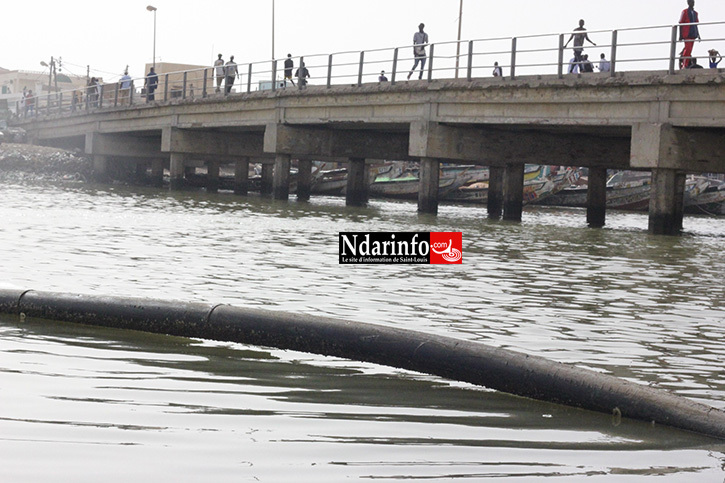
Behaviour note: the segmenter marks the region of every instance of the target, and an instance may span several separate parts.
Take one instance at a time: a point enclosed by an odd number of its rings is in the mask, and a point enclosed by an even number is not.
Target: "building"
[[[87,83],[86,77],[67,75],[59,72],[55,76],[51,77],[48,72],[29,71],[21,70],[9,70],[0,67],[0,105],[7,104],[7,108],[15,114],[17,102],[21,100],[23,92],[29,90],[38,95],[46,95],[49,93],[59,92],[85,87]]]

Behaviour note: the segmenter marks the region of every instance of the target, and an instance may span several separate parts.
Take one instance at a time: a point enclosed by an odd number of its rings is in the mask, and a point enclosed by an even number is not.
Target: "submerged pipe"
[[[725,412],[671,393],[589,370],[475,342],[379,325],[306,315],[218,305],[120,297],[81,295],[46,292],[0,289],[0,313],[10,314],[118,328],[279,348],[339,357],[401,368],[474,384],[521,396],[657,423],[725,439]]]

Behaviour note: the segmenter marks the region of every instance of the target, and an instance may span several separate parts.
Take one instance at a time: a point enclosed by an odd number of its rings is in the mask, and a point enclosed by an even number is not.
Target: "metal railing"
[[[414,73],[411,69],[416,60],[412,45],[361,51],[351,51],[295,57],[291,78],[285,70],[282,59],[236,65],[238,73],[230,79],[224,78],[219,86],[214,67],[158,74],[158,86],[150,89],[148,76],[133,79],[129,89],[124,89],[121,82],[101,84],[77,89],[30,96],[18,102],[16,113],[22,117],[67,113],[181,100],[250,93],[254,90],[305,89],[311,85],[331,87],[337,85],[359,86],[377,81],[383,70],[390,84],[394,85],[415,75],[427,81],[463,78],[469,80],[491,76],[495,65],[503,69],[502,81],[528,75],[556,75],[562,79],[572,70],[573,60],[566,60],[566,41],[574,32],[444,42],[426,44],[425,64]],[[599,75],[615,76],[624,70],[664,70],[673,75],[682,61],[678,54],[679,24],[586,32],[598,45],[580,47],[586,51],[596,51],[608,58],[610,70]],[[714,47],[725,39],[725,22],[697,23],[697,26],[710,37],[699,44]],[[588,60],[596,68],[600,58]],[[709,57],[692,55],[689,59],[705,59]],[[309,78],[305,76],[301,66],[308,70]]]

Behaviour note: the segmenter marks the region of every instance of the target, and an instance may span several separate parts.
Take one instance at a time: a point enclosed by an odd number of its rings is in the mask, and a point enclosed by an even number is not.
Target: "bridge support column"
[[[152,184],[155,186],[163,186],[164,158],[154,158],[151,162],[151,170]]]
[[[684,174],[672,169],[655,169],[652,173],[652,183],[649,212],[649,230],[651,234],[676,235],[682,230],[685,178]]]
[[[368,201],[368,170],[364,158],[349,158],[346,192],[346,206],[365,206]]]
[[[108,156],[102,155],[93,155],[92,161],[93,163],[93,177],[95,181],[103,182],[107,181],[109,177],[108,166]]]
[[[274,199],[283,200],[287,200],[289,197],[290,183],[290,155],[284,154],[277,154],[275,158],[273,180],[273,195]]]
[[[440,180],[439,175],[440,163],[438,159],[432,158],[421,158],[420,163],[418,207],[418,213],[424,213],[437,214],[438,210],[438,202],[439,184]]]
[[[219,185],[219,181],[220,165],[218,161],[207,162],[207,171],[206,192],[218,192]]]
[[[498,219],[501,217],[503,209],[504,176],[505,172],[505,168],[496,166],[489,166],[489,173],[487,203],[488,218],[493,219]]]
[[[262,164],[260,191],[261,195],[268,195],[272,194],[273,190],[273,181],[274,165],[268,164]]]
[[[504,192],[503,215],[503,220],[516,221],[521,221],[522,217],[523,198],[524,166],[523,162],[516,164],[508,164],[505,169],[504,176]]]
[[[606,190],[607,172],[606,168],[596,167],[598,168],[589,168],[587,195],[587,223],[589,227],[596,228],[600,228],[605,225],[606,209]]]
[[[244,157],[236,160],[235,164],[234,187],[234,193],[243,196],[247,196],[248,192],[249,176],[249,157]]]
[[[185,173],[185,165],[186,155],[181,153],[172,153],[170,155],[170,190],[179,190],[185,188],[185,181],[184,177]]]
[[[309,159],[298,159],[298,168],[297,187],[296,192],[298,201],[307,201],[310,199],[312,178],[312,161]]]

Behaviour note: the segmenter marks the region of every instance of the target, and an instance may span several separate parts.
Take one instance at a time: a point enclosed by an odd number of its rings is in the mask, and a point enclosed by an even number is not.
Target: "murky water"
[[[468,339],[539,355],[659,387],[725,409],[725,275],[725,219],[687,217],[683,237],[648,236],[646,214],[609,213],[605,230],[586,229],[584,210],[528,209],[521,224],[487,221],[484,208],[443,206],[438,217],[419,216],[413,203],[373,201],[368,208],[348,209],[339,198],[318,198],[309,203],[277,202],[266,199],[137,189],[8,183],[0,185],[0,268],[3,284],[39,290],[149,297],[263,307],[400,326]],[[570,481],[722,481],[725,476],[725,444],[677,430],[625,420],[618,424],[609,416],[533,401],[392,368],[288,351],[5,317],[0,320],[0,481],[245,481],[336,482],[346,480],[484,481],[508,476],[517,481],[561,480]],[[463,231],[464,263],[458,266],[339,266],[337,259],[337,233],[370,230]]]

